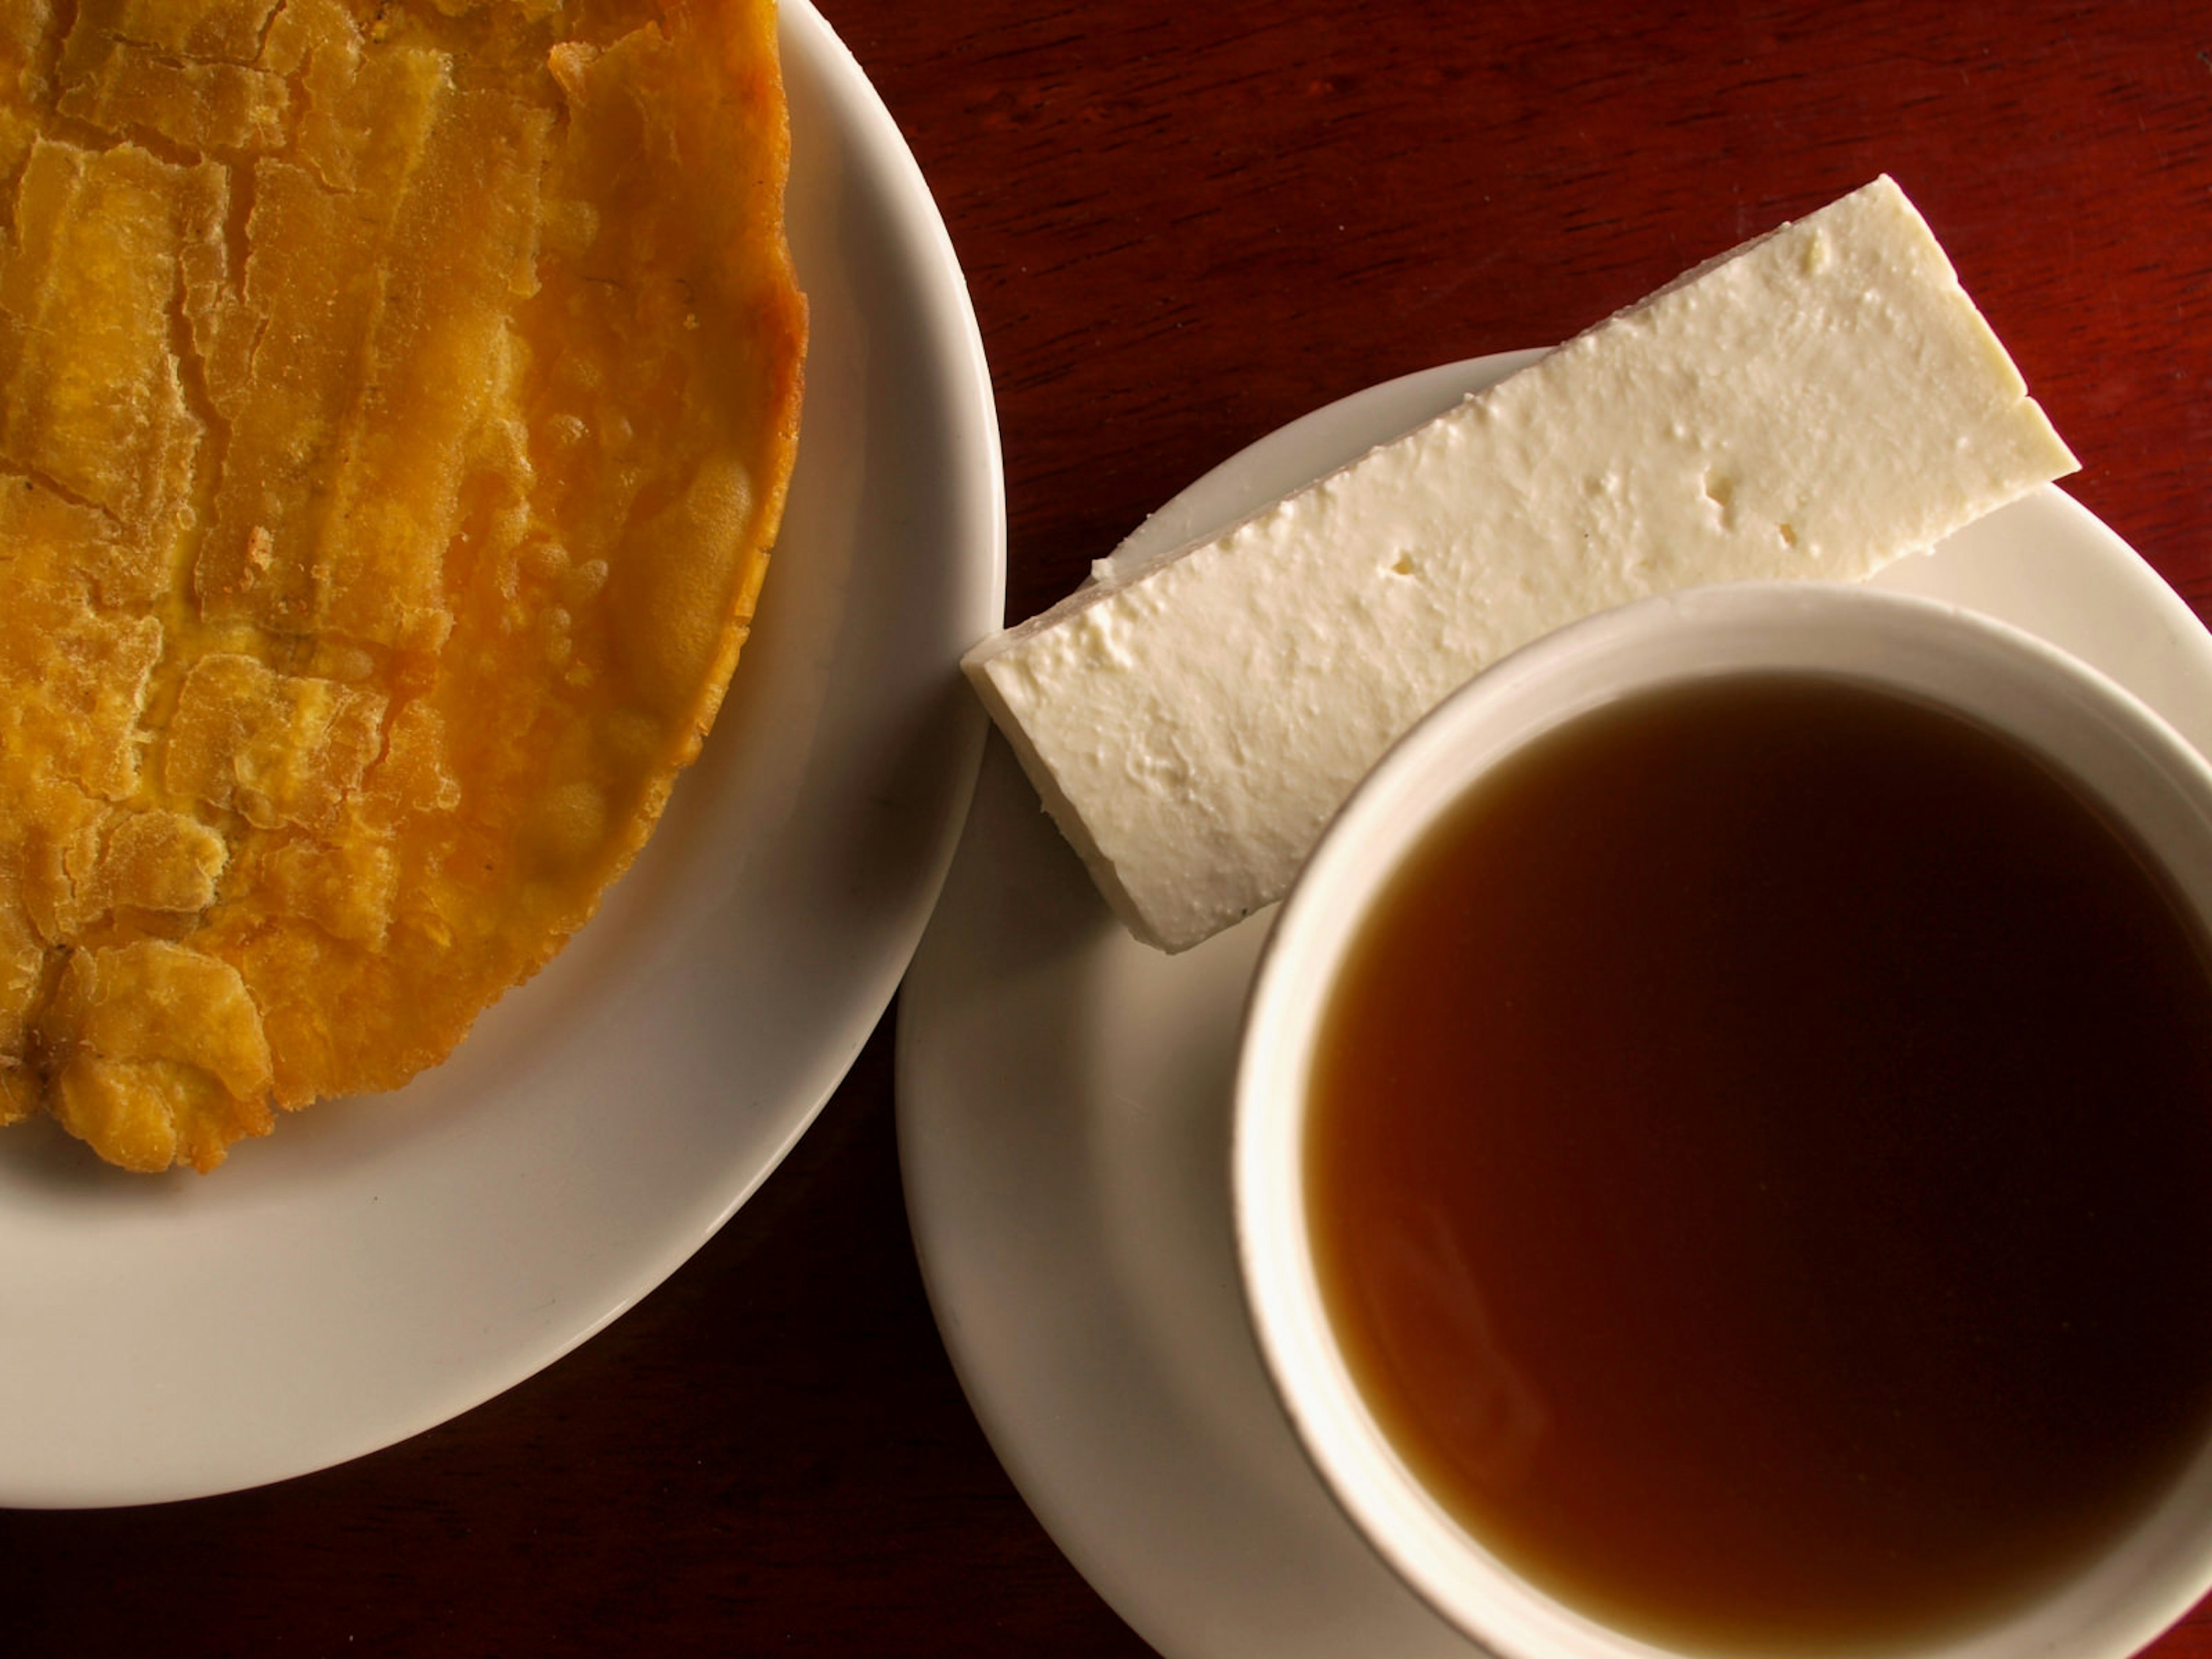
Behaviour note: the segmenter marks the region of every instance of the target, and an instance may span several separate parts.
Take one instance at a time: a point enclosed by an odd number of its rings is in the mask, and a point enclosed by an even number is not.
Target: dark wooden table
[[[902,127],[934,187],[970,281],[996,382],[1012,519],[1011,616],[1058,597],[1147,511],[1226,454],[1291,417],[1370,382],[1442,361],[1557,340],[1711,253],[1887,170],[1906,185],[2085,467],[2067,486],[2212,617],[2212,15],[2199,0],[1857,0],[1692,7],[1674,0],[1207,0],[821,1]],[[969,1416],[930,1321],[908,1239],[896,1164],[889,1018],[820,1122],[751,1204],[663,1289],[574,1355],[463,1419],[351,1465],[256,1492],[138,1511],[0,1515],[0,1653],[1132,1655],[1147,1650],[1063,1560],[1015,1493]],[[2162,1659],[2212,1656],[2212,1610],[2202,1610],[2153,1650]]]

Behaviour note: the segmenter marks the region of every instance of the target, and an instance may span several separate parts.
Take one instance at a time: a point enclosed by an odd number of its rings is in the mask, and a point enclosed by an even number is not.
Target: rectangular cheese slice
[[[1335,809],[1391,743],[1443,697],[1502,655],[1555,628],[1611,605],[1692,585],[1772,578],[1860,579],[2075,466],[1906,197],[1887,177],[1696,270],[1453,410],[1217,536],[1130,570],[1107,561],[1094,580],[1048,611],[975,647],[963,665],[1056,820],[1131,933],[1167,951],[1184,949],[1281,896]]]

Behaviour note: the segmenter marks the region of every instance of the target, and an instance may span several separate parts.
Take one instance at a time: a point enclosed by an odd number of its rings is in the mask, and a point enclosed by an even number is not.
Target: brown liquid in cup
[[[2212,963],[2168,886],[2091,803],[2007,738],[1892,695],[1814,677],[1759,676],[1650,695],[1573,722],[1483,781],[1420,846],[1357,940],[1321,1030],[1306,1155],[1308,1201],[1325,1301],[1364,1396],[1410,1468],[1489,1550],[1553,1595],[1603,1621],[1658,1643],[1771,1655],[1905,1640],[2004,1612],[2085,1565],[2170,1487],[2212,1425]]]

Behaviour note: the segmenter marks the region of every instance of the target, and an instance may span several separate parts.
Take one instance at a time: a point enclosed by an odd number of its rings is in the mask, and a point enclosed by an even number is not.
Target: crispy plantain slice
[[[392,1088],[448,1054],[482,1009],[557,951],[639,849],[713,720],[751,620],[795,448],[805,321],[781,227],[789,139],[768,0],[3,0],[0,7],[0,1123],[44,1113],[125,1168],[214,1167],[231,1144],[320,1097]]]

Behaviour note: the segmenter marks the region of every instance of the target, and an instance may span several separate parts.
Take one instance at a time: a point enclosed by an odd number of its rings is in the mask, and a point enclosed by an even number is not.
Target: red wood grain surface
[[[2196,3],[1947,0],[1605,3],[1603,0],[1095,0],[819,2],[877,85],[931,181],[969,276],[999,396],[1012,534],[1008,612],[1023,617],[1060,596],[1150,509],[1252,438],[1351,390],[1438,362],[1560,339],[1717,251],[1887,170],[1916,198],[2084,468],[2068,487],[2212,617],[2212,12]],[[923,1301],[897,1186],[887,1034],[880,1031],[817,1128],[740,1215],[667,1285],[576,1354],[457,1421],[351,1465],[257,1492],[139,1511],[0,1515],[0,1654],[726,1654],[1127,1656],[1148,1651],[1058,1554],[999,1468],[965,1407]],[[2212,1659],[2212,1616],[2202,1609],[2152,1650],[2161,1659]]]

